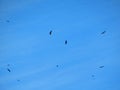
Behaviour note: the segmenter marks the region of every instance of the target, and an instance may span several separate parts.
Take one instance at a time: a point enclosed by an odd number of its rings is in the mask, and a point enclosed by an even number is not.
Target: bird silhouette
[[[95,75],[92,75],[92,77],[95,77]]]
[[[7,70],[8,72],[12,72],[11,71],[8,67]]]
[[[19,82],[20,82],[20,80],[16,80]]]
[[[96,79],[94,74],[93,76],[92,74],[92,79],[95,80]]]
[[[7,20],[5,21],[8,23],[11,21]]]
[[[99,68],[104,68],[104,66],[100,66]]]
[[[10,66],[10,64],[7,64],[7,66]]]
[[[56,65],[57,68],[59,65]]]
[[[49,35],[52,35],[52,29],[49,33]]]
[[[65,46],[67,44],[67,40],[65,40]]]
[[[104,31],[100,34],[105,34],[107,32],[105,31]]]

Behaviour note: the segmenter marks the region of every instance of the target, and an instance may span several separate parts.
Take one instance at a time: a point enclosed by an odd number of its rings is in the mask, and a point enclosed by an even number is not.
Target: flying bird
[[[20,82],[20,80],[16,80],[19,82]]]
[[[95,75],[92,75],[92,77],[95,77]]]
[[[95,80],[95,75],[92,75],[92,79]]]
[[[7,20],[5,21],[8,23],[11,21]]]
[[[10,66],[10,64],[7,64],[7,66]]]
[[[7,70],[8,72],[12,72],[11,71],[8,67]]]
[[[67,44],[67,40],[65,40],[65,46]]]
[[[100,66],[99,68],[104,68],[104,66]]]
[[[52,29],[49,33],[49,35],[52,35]]]
[[[57,68],[59,65],[56,65]]]
[[[105,31],[104,31],[100,34],[105,34],[107,32]]]

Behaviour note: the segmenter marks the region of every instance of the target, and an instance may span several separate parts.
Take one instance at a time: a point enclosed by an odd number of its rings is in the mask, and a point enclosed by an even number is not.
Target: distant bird
[[[92,75],[92,79],[95,80],[95,75]]]
[[[65,45],[68,43],[66,39],[65,41]]]
[[[10,64],[7,64],[7,66],[10,66]]]
[[[49,35],[52,35],[52,29],[49,33]]]
[[[105,34],[107,32],[105,31],[104,31],[100,34]]]
[[[5,21],[9,23],[11,21],[7,20]]]
[[[104,68],[104,66],[100,66],[99,68]]]
[[[20,82],[20,80],[16,80],[19,82]]]
[[[56,65],[57,68],[59,65]]]
[[[8,67],[7,70],[8,72],[12,72],[11,71]]]
[[[95,75],[92,75],[92,77],[95,77]]]

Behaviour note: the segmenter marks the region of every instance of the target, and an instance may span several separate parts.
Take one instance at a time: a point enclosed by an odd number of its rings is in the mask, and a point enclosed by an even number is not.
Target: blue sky
[[[120,65],[120,32],[120,0],[0,0],[0,90],[120,90],[120,69],[119,71]],[[67,39],[68,43],[66,46],[63,42]],[[53,32],[51,36],[48,34],[51,29]],[[12,71],[10,72],[6,71],[8,67]],[[106,31],[106,33],[102,35],[101,32]],[[104,68],[99,68],[100,66],[104,66]],[[9,20],[9,22],[6,21]],[[58,67],[55,66],[58,65]],[[94,75],[94,77],[91,76]]]

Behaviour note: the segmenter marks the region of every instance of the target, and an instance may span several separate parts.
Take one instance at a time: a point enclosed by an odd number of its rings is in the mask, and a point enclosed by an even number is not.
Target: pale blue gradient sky
[[[120,54],[120,0],[0,0],[0,90],[120,90]],[[48,35],[50,30],[54,30],[52,36]],[[68,40],[68,44],[64,46],[64,40]],[[108,31],[103,35],[100,34],[105,30]],[[9,73],[5,68],[10,68],[11,72]],[[99,66],[101,66],[104,65],[105,67],[100,69]],[[10,20],[9,24],[6,20]],[[60,65],[57,69],[56,65]],[[8,63],[11,66],[7,66]],[[92,77],[93,74],[96,77]],[[19,82],[16,80],[20,80]]]

